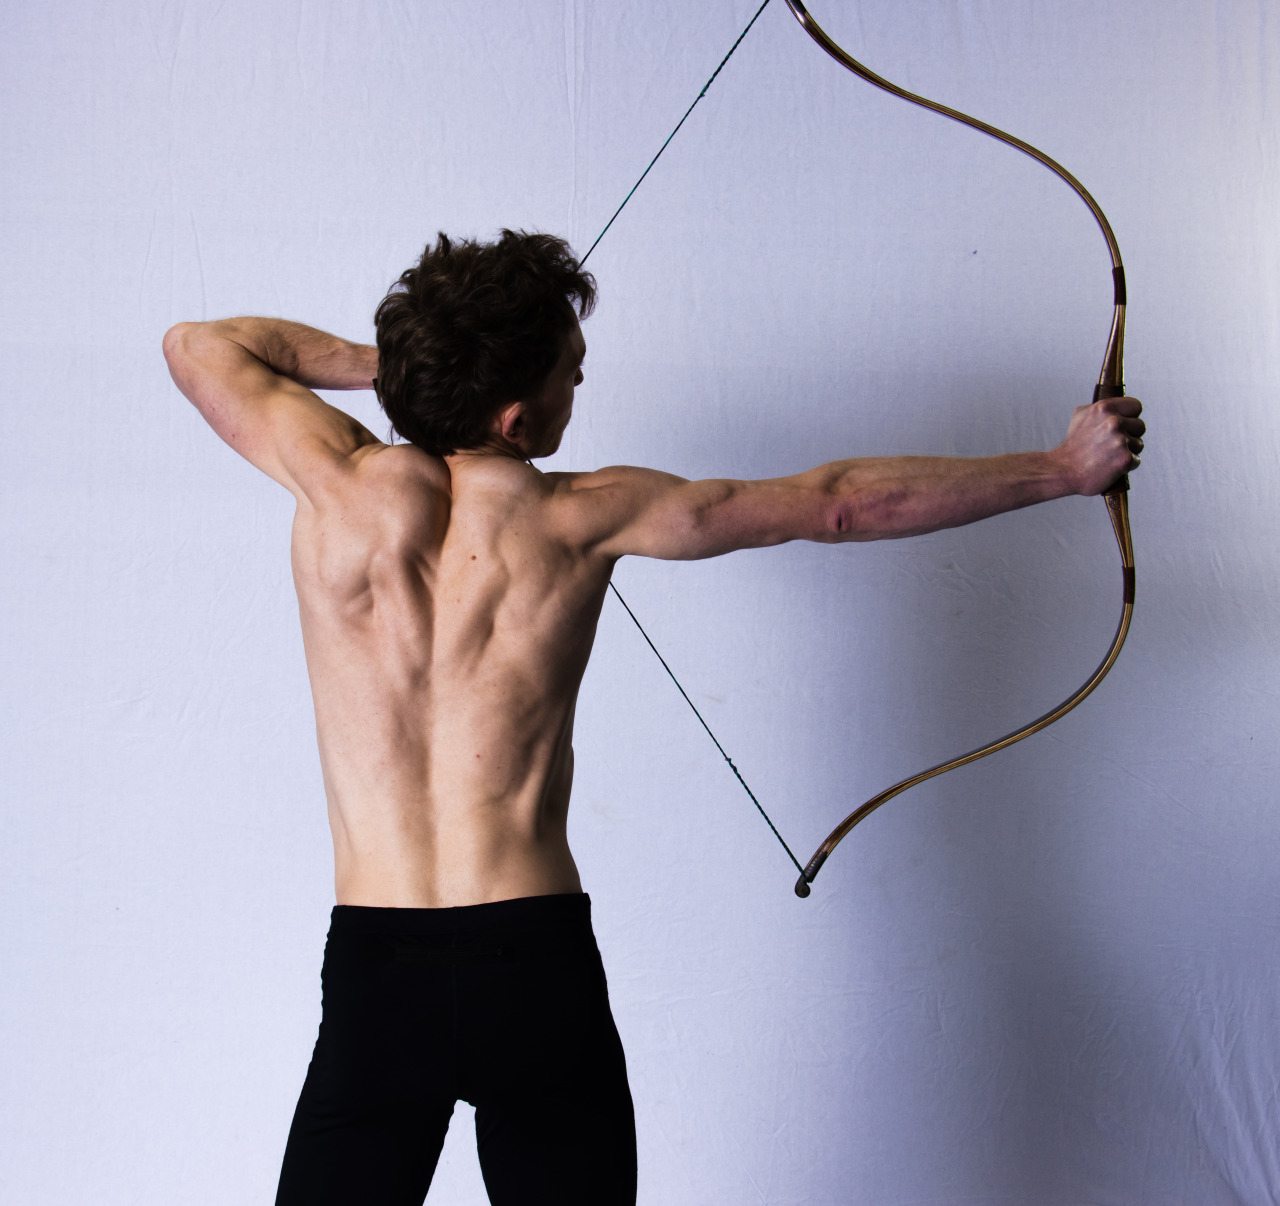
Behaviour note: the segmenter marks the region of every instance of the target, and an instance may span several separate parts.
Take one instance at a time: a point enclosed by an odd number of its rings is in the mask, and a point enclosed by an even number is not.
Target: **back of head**
[[[540,387],[554,366],[575,313],[585,318],[595,306],[596,282],[579,264],[565,241],[547,234],[503,231],[497,242],[453,241],[441,232],[434,246],[428,244],[418,264],[404,272],[377,308],[375,319],[379,357],[377,393],[384,411],[398,434],[429,453],[441,455],[481,445],[492,416],[504,404],[526,398]]]

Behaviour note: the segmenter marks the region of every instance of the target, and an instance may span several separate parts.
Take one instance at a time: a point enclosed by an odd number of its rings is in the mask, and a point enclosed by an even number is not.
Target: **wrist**
[[[354,345],[356,349],[355,383],[351,388],[362,389],[374,389],[373,383],[378,373],[378,351],[375,345]]]
[[[1074,463],[1062,444],[1054,449],[1038,454],[1043,460],[1043,472],[1051,493],[1046,495],[1046,499],[1069,496],[1082,493],[1079,474],[1075,470]]]

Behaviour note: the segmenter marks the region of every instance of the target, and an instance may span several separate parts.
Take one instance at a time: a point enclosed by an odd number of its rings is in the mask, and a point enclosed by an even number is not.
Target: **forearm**
[[[215,334],[239,345],[275,372],[311,389],[343,390],[370,389],[377,374],[378,351],[374,346],[357,344],[301,324],[281,319],[242,317],[216,321],[205,325]]]
[[[867,458],[831,463],[802,476],[824,498],[822,532],[814,538],[831,541],[865,541],[906,537],[960,525],[1078,492],[1068,464],[1055,452],[1030,452],[974,459],[931,457]]]

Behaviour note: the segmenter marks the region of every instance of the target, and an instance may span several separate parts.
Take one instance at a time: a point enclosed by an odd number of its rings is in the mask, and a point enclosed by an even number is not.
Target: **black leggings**
[[[590,898],[577,894],[527,898],[449,909],[335,907],[322,969],[323,1011],[320,1032],[288,1138],[276,1206],[422,1206],[456,1099],[474,1104],[479,1160],[490,1199],[496,1206],[612,1206],[636,1202],[636,1156],[634,1120],[623,1052],[609,1007],[605,978],[590,922]]]

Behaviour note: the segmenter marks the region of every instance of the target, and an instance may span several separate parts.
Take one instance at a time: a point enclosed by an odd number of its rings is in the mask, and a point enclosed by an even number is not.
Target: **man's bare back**
[[[554,492],[541,472],[506,456],[453,457],[447,465],[409,446],[372,446],[322,508],[299,508],[293,535],[293,561],[334,842],[338,903],[380,906],[435,907],[582,890],[565,834],[573,767],[572,733],[575,699],[588,660],[611,564],[574,546],[557,527]]]
[[[1099,493],[1136,462],[1143,427],[1133,398],[1078,408],[1065,441],[1054,450],[974,459],[908,457],[841,460],[795,476],[761,481],[688,481],[651,470],[618,467],[585,474],[542,474],[528,460],[553,453],[570,418],[586,345],[575,321],[541,390],[497,410],[483,446],[437,458],[411,445],[387,445],[306,388],[366,388],[377,371],[377,352],[294,324],[260,318],[178,326],[165,339],[174,378],[226,441],[296,495],[292,555],[335,853],[336,895],[341,905],[436,908],[582,890],[565,834],[573,767],[572,733],[575,705],[612,567],[625,554],[689,560],[801,538],[832,543],[909,536],[1072,493]]]

